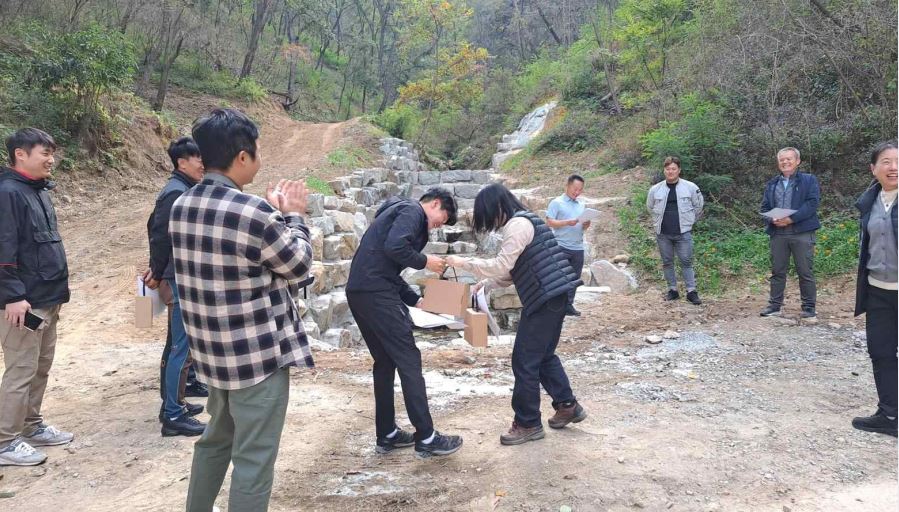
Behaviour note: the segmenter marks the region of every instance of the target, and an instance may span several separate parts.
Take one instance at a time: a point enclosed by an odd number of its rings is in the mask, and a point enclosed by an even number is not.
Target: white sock
[[[396,429],[391,433],[386,436],[388,439],[392,439],[393,438],[398,434],[399,430],[398,428],[394,428]]]
[[[430,444],[435,438],[436,432],[434,432],[430,437],[422,441],[423,444]]]

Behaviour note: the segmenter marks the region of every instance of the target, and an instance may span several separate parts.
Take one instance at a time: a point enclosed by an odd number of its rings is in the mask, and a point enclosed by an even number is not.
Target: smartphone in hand
[[[41,328],[44,322],[44,318],[34,314],[30,311],[27,311],[24,320],[24,327],[31,331],[35,331]]]

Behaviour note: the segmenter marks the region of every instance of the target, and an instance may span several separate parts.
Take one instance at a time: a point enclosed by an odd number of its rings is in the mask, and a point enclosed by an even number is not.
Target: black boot
[[[879,409],[874,415],[866,417],[857,417],[852,420],[852,426],[859,430],[870,432],[887,434],[896,437],[897,435],[897,418],[891,419]]]

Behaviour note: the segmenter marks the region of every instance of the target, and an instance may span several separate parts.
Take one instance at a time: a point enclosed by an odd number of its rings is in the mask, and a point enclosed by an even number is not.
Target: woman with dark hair
[[[891,141],[879,144],[872,150],[870,167],[876,181],[861,195],[856,204],[860,212],[860,253],[858,271],[855,316],[866,313],[866,333],[868,353],[872,361],[875,384],[878,396],[878,409],[872,416],[854,418],[852,424],[855,429],[897,436],[897,343],[899,329],[897,325],[897,294],[899,289],[897,271],[897,183],[899,156],[896,143]]]
[[[514,284],[519,294],[523,308],[512,356],[512,364],[515,380],[511,405],[515,414],[511,430],[499,438],[503,445],[515,445],[544,437],[540,411],[540,384],[552,398],[556,414],[547,422],[551,428],[561,428],[570,423],[582,421],[588,414],[575,399],[562,363],[555,353],[564,320],[569,292],[582,284],[548,226],[536,215],[528,210],[502,185],[494,184],[486,187],[476,196],[474,208],[474,232],[481,233],[500,231],[503,239],[499,255],[491,259],[448,257],[446,264],[472,272],[483,279],[475,288],[489,290]]]

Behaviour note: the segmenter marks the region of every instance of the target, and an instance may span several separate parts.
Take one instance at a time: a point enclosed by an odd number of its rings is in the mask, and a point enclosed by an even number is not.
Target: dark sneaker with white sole
[[[764,310],[760,312],[760,317],[778,317],[782,315],[781,308],[777,306],[772,305],[768,305]]]
[[[461,448],[463,441],[460,436],[453,436],[445,435],[435,431],[433,440],[427,444],[420,440],[415,442],[415,453],[416,457],[424,459],[433,456],[445,456],[456,452]]]
[[[186,412],[174,419],[164,418],[162,424],[161,433],[163,437],[182,436],[197,436],[203,434],[206,425],[198,420],[190,416]]]
[[[35,432],[29,435],[23,435],[22,439],[33,447],[48,446],[56,446],[70,443],[74,438],[74,434],[67,432],[63,432],[52,426],[46,425],[42,423]]]
[[[192,381],[186,385],[185,390],[185,397],[195,397],[204,398],[209,396],[208,387],[201,382],[197,381]]]
[[[679,292],[676,290],[669,289],[664,298],[664,300],[668,301],[677,300],[680,298]]]
[[[414,438],[412,433],[397,429],[397,433],[392,437],[378,438],[376,442],[376,452],[380,454],[386,454],[396,449],[409,447],[415,444]]]
[[[874,415],[866,417],[857,417],[852,420],[852,426],[859,430],[870,432],[886,434],[895,437],[897,436],[897,418],[891,419],[878,410]]]
[[[543,439],[545,435],[542,425],[538,425],[534,427],[523,427],[514,422],[508,433],[500,435],[500,441],[502,445],[518,445],[529,441],[533,441]]]
[[[800,319],[805,320],[817,320],[816,312],[814,308],[802,308],[800,315]]]
[[[0,450],[0,466],[31,466],[41,464],[47,459],[47,455],[33,447],[18,437],[8,446]]]
[[[183,408],[183,411],[187,413],[190,416],[196,416],[200,414],[204,411],[204,406],[200,404],[193,404],[185,401],[180,404]],[[164,406],[160,406],[160,410],[158,416],[159,421],[161,424],[164,420]]]

